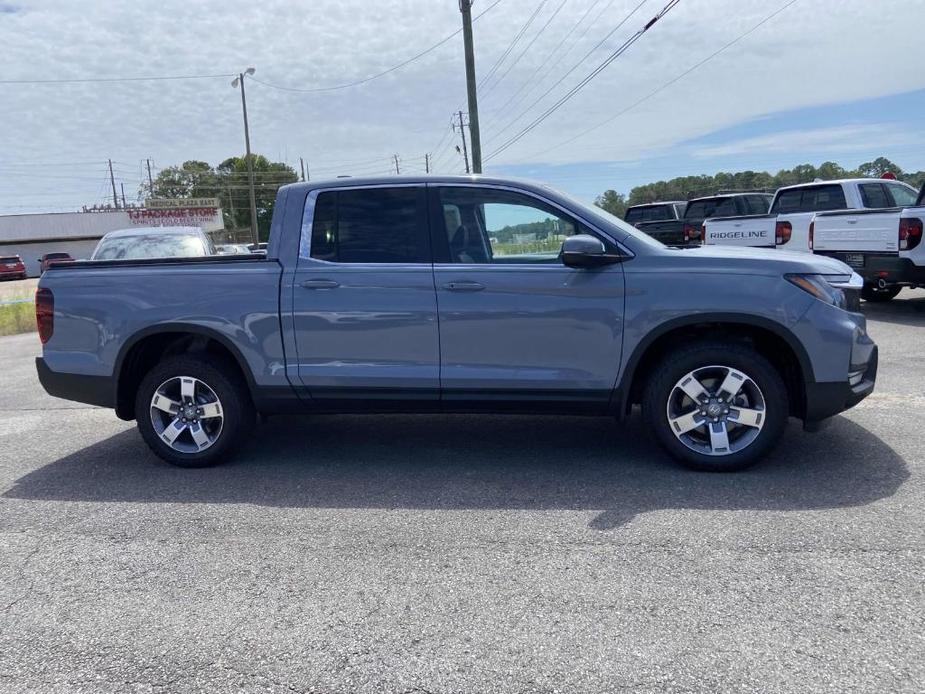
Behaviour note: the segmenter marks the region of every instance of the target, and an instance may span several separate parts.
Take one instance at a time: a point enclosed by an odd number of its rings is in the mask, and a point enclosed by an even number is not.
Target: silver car
[[[118,230],[110,232],[101,238],[92,255],[90,260],[126,260],[183,257],[201,257],[215,254],[216,250],[212,240],[198,227],[179,227],[150,227]]]

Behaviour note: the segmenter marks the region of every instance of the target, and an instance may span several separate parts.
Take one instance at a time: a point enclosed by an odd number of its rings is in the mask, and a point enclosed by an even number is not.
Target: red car
[[[73,262],[74,260],[70,254],[63,252],[54,252],[42,255],[39,260],[40,264],[40,272],[44,272],[46,270],[53,264]]]
[[[13,256],[0,256],[0,280],[9,280],[26,279],[27,275],[25,266],[20,256],[17,255]]]

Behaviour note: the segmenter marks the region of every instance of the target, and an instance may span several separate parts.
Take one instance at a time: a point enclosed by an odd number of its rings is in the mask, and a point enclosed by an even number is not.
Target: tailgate
[[[729,217],[718,217],[705,220],[704,225],[706,231],[704,240],[705,244],[726,245],[749,247],[775,247],[775,235],[776,215],[757,215],[755,216]]]
[[[876,213],[857,212],[841,214],[817,214],[814,221],[813,234],[813,251],[897,252],[899,215],[898,211],[886,212],[881,211]]]

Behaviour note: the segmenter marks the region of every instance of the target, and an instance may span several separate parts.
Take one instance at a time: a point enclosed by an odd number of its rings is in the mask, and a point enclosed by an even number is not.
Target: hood
[[[852,274],[853,270],[846,264],[836,259],[807,252],[713,245],[706,245],[677,250],[671,249],[667,251],[689,259],[694,266],[705,264],[715,267],[722,267],[732,269],[747,269],[765,274],[772,273],[781,273]]]

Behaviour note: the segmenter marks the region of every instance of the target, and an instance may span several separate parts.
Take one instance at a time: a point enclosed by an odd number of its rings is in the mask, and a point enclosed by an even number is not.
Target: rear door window
[[[812,212],[847,209],[847,204],[842,187],[841,185],[826,185],[824,186],[815,186],[804,189],[802,198],[801,209],[802,212]]]
[[[429,262],[429,252],[426,242],[426,205],[424,187],[408,186],[391,188],[374,188],[321,192],[315,203],[310,251],[311,258],[338,263],[406,263]]]
[[[771,211],[772,214],[790,213],[799,212],[802,199],[802,189],[790,189],[785,191],[780,192],[772,206]]]
[[[892,207],[892,200],[883,184],[877,182],[872,183],[865,183],[859,185],[862,201],[865,208],[878,209]]]

